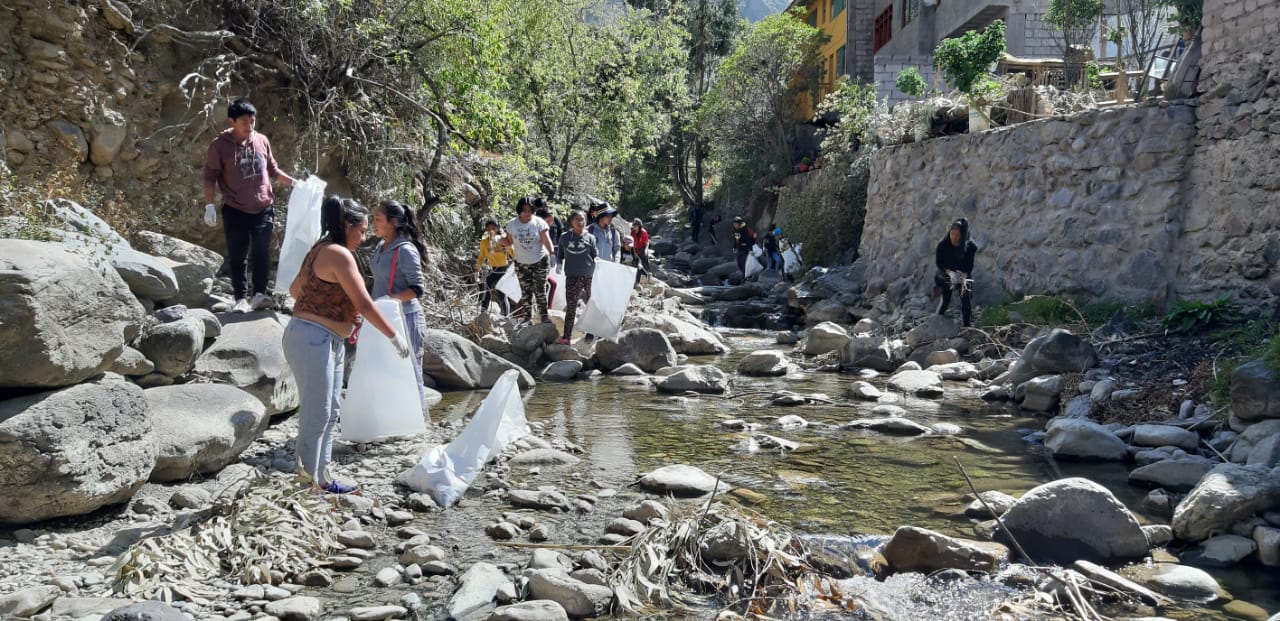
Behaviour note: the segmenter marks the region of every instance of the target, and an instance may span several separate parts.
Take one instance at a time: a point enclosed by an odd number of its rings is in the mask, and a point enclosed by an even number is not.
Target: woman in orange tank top
[[[409,346],[376,308],[366,289],[353,254],[368,228],[367,211],[354,200],[329,196],[322,205],[322,238],[309,252],[298,275],[290,287],[290,293],[296,300],[293,317],[286,328],[282,341],[285,357],[293,372],[300,394],[299,429],[295,444],[299,473],[323,490],[332,493],[359,493],[359,486],[334,480],[327,471],[332,449],[332,432],[338,420],[345,358],[344,339],[351,334],[357,315],[365,317],[366,323],[390,338],[401,357],[409,356]]]

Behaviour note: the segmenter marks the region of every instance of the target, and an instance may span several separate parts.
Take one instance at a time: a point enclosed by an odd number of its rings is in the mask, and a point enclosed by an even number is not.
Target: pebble
[[[543,525],[537,525],[529,531],[528,537],[531,542],[542,542],[547,541],[550,537],[551,531],[550,527]]]
[[[388,525],[395,526],[407,523],[413,520],[413,515],[410,511],[395,510],[387,512],[386,517]]]
[[[264,585],[264,599],[271,601],[279,601],[290,597],[294,594],[290,590],[282,587],[278,587],[270,585]]]
[[[400,601],[400,604],[410,611],[418,609],[422,604],[421,597],[416,593],[408,593],[403,596]]]
[[[382,621],[404,617],[408,612],[404,607],[388,605],[387,606],[365,607],[352,608],[347,615],[351,621]]]
[[[358,557],[345,555],[332,557],[328,561],[329,566],[338,570],[352,570],[358,568],[363,564],[364,560]]]
[[[425,563],[420,566],[422,573],[429,576],[436,576],[453,575],[457,573],[457,569],[453,566],[443,561],[438,560]]]
[[[337,534],[337,541],[342,544],[349,547],[365,549],[371,549],[376,547],[376,543],[372,534],[364,531],[354,530],[345,530]]]
[[[401,527],[396,532],[397,537],[403,539],[411,539],[419,536],[428,537],[427,543],[429,543],[429,537],[426,532],[416,527]]]
[[[374,581],[376,585],[383,587],[390,587],[403,583],[403,577],[396,567],[388,567],[379,571],[375,576]]]
[[[319,588],[329,587],[333,582],[332,576],[326,571],[322,569],[314,569],[304,574],[301,578],[303,585],[310,587],[321,587]]]
[[[490,538],[501,541],[513,539],[519,535],[521,531],[517,525],[506,522],[501,522],[486,527],[485,532]]]
[[[412,584],[420,580],[423,576],[423,571],[420,565],[412,564],[404,567],[404,578]]]
[[[172,495],[169,501],[171,505],[180,509],[198,509],[207,505],[211,502],[212,495],[206,490],[198,487],[191,487],[179,490]]]

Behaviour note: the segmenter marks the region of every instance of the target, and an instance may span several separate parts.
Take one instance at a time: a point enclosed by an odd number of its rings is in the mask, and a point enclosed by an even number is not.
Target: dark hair
[[[492,226],[496,228],[500,228],[496,220],[492,219],[487,219],[484,223],[483,228],[487,230],[488,227]]]
[[[425,259],[426,254],[425,246],[421,240],[422,235],[416,220],[413,210],[394,200],[385,200],[380,204],[380,208],[387,219],[394,222],[397,233],[408,238],[418,251],[421,259]]]
[[[643,222],[639,219],[641,218],[635,218],[631,221],[632,226],[639,227],[643,227]]]
[[[335,195],[331,195],[323,200],[321,213],[322,235],[319,243],[332,242],[346,247],[347,242],[347,228],[367,220],[368,214],[367,210],[353,199],[345,199]]]
[[[535,209],[547,209],[548,205],[546,201],[543,197],[537,197],[533,199],[532,203]]]
[[[946,238],[949,240],[949,231],[955,229],[960,231],[960,238],[959,245],[964,246],[968,240],[969,234],[969,224],[966,218],[960,217],[953,221],[948,230]]]
[[[537,207],[535,202],[535,216],[539,218],[544,218],[551,217],[552,213],[550,209],[544,206],[542,207]]]
[[[579,210],[573,210],[570,214],[569,219],[569,223],[571,227],[573,222],[576,219],[581,219],[586,225],[586,215],[583,211]]]
[[[531,198],[526,196],[519,199],[515,208],[516,215],[521,214],[527,208],[532,212],[533,207]]]
[[[251,115],[256,116],[256,109],[249,101],[242,99],[237,99],[231,103],[228,109],[228,118],[234,120],[244,116]]]

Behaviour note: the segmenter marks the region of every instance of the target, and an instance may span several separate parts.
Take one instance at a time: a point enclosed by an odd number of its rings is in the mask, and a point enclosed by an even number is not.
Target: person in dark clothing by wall
[[[742,273],[746,274],[746,261],[751,252],[752,248],[755,244],[755,235],[741,217],[735,217],[733,221],[734,248],[736,253],[737,267]]]
[[[960,291],[961,310],[963,325],[967,327],[971,325],[972,316],[971,297],[973,283],[972,274],[975,257],[978,247],[969,237],[969,225],[966,219],[962,217],[952,223],[947,235],[936,245],[935,262],[938,271],[934,276],[935,292],[942,294],[938,314],[945,314],[950,304],[953,289]]]

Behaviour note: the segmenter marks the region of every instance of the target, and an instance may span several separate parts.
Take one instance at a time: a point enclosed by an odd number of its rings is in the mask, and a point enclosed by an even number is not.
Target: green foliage
[[[1053,26],[1060,31],[1068,31],[1095,27],[1103,8],[1102,0],[1050,0],[1047,10],[1043,18],[1044,22]]]
[[[1211,389],[1211,396],[1213,404],[1220,408],[1224,408],[1230,405],[1231,401],[1231,376],[1241,361],[1233,358],[1221,362],[1216,368]]]
[[[1100,77],[1101,67],[1095,62],[1091,61],[1087,61],[1084,66],[1085,73],[1089,87],[1092,89],[1102,89],[1104,85]]]
[[[898,72],[895,84],[899,91],[911,97],[921,97],[928,91],[928,85],[917,67],[909,67]]]
[[[862,150],[851,161],[829,165],[810,175],[809,179],[797,192],[785,187],[779,190],[778,204],[788,206],[788,219],[783,227],[791,243],[803,243],[803,258],[807,265],[832,265],[848,256],[856,248],[860,238],[866,211],[867,186],[870,175],[870,150]]]
[[[872,120],[878,109],[875,84],[856,84],[843,79],[838,84],[836,90],[825,98],[819,108],[819,115],[832,113],[839,119],[836,125],[826,130],[821,147],[822,152],[830,156],[851,161],[850,156],[863,144],[870,144],[872,140],[871,132]]]
[[[1171,25],[1169,30],[1173,33],[1181,33],[1185,31],[1195,32],[1201,27],[1203,20],[1203,8],[1204,0],[1163,0],[1164,4],[1175,11],[1175,15],[1170,17]]]
[[[1238,317],[1238,307],[1231,301],[1229,296],[1225,295],[1211,302],[1197,302],[1183,301],[1178,303],[1172,312],[1165,316],[1163,321],[1168,331],[1175,333],[1189,333],[1198,332],[1230,322]]]
[[[996,21],[982,31],[969,31],[959,37],[942,40],[935,49],[934,61],[947,83],[968,97],[971,103],[998,89],[998,83],[991,77],[990,68],[1001,56],[1005,49],[1005,27],[1003,21]]]

